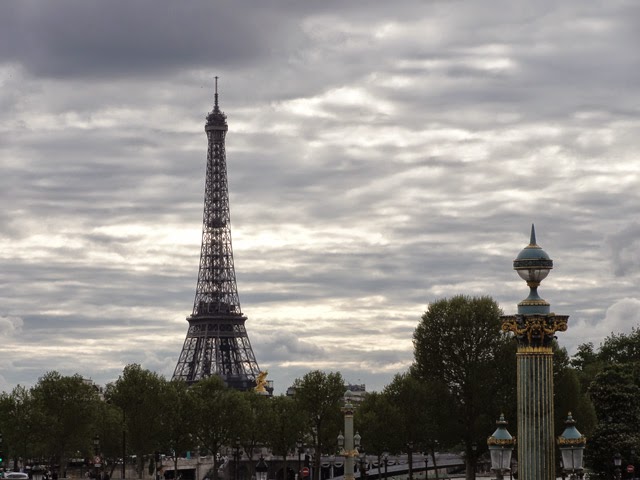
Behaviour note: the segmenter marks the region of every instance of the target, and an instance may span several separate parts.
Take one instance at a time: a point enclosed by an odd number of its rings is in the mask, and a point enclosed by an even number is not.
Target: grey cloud
[[[621,230],[607,236],[606,241],[608,247],[611,254],[611,258],[614,274],[618,276],[625,276],[631,273],[640,270],[640,224],[636,223],[632,223],[627,225]]]
[[[169,2],[143,0],[135,3],[118,0],[109,2],[89,3],[73,0],[62,0],[54,4],[38,0],[27,0],[23,2],[5,2],[2,6],[2,37],[0,54],[5,60],[22,62],[33,74],[60,78],[77,77],[119,76],[135,70],[141,73],[157,73],[204,64],[229,66],[255,61],[269,52],[269,38],[283,31],[278,29],[278,17],[262,4],[257,2],[248,10],[206,1],[196,1],[184,6]]]
[[[267,363],[290,360],[295,358],[298,361],[307,361],[310,363],[326,356],[326,350],[321,347],[292,334],[287,332],[279,332],[266,337],[261,337],[261,342],[253,346],[261,354],[262,362]]]

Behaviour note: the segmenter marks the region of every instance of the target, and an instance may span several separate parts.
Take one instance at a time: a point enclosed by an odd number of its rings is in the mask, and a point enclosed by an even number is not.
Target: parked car
[[[5,479],[16,480],[28,480],[29,478],[28,474],[20,472],[6,472],[4,473],[4,477]]]

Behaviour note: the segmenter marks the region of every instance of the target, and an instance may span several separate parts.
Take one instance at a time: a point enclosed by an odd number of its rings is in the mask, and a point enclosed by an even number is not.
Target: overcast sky
[[[311,368],[341,372],[347,381],[380,390],[412,363],[412,334],[429,302],[458,294],[493,296],[508,315],[529,292],[512,268],[512,260],[528,242],[531,223],[535,223],[538,242],[554,260],[554,269],[539,290],[556,314],[570,314],[569,327],[558,339],[571,352],[588,340],[597,346],[610,332],[628,332],[640,322],[640,28],[640,4],[637,0],[493,1],[311,1],[7,0],[0,3],[0,391],[33,384],[47,371],[84,375],[102,385],[117,379],[125,364],[138,363],[170,378],[184,341],[195,294],[200,248],[206,157],[205,117],[213,105],[214,76],[219,76],[220,106],[228,116],[227,155],[233,242],[240,299],[254,353],[280,393]]]

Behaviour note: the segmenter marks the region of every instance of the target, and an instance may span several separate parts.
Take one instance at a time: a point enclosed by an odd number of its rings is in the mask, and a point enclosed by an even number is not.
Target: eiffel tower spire
[[[208,142],[208,146],[200,265],[192,314],[187,319],[189,326],[186,338],[173,375],[173,379],[181,379],[191,384],[209,376],[218,375],[228,386],[241,390],[247,390],[255,387],[257,377],[260,372],[245,327],[246,316],[242,315],[237,288],[232,248],[225,148],[225,138],[228,127],[225,114],[220,110],[218,103],[217,76],[216,79],[214,107],[207,117],[205,126]]]

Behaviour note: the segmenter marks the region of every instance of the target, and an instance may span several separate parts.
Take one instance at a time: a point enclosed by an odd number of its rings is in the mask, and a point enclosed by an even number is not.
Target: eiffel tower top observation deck
[[[257,377],[260,372],[245,327],[246,318],[241,311],[237,288],[232,249],[225,146],[225,138],[228,127],[225,114],[219,108],[216,76],[216,83],[214,107],[207,117],[205,127],[208,143],[201,253],[196,292],[192,314],[187,318],[189,329],[172,378],[181,379],[191,384],[209,376],[218,375],[228,386],[241,390],[247,390],[255,387]]]

